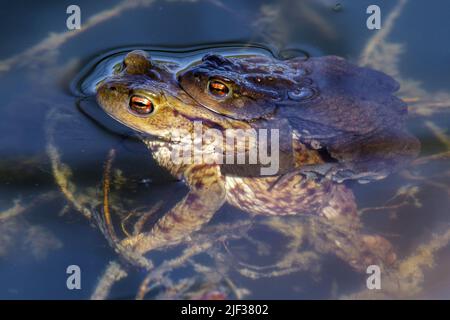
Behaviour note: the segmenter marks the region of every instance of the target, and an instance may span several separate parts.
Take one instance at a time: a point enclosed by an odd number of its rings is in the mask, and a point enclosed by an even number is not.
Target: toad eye
[[[219,98],[223,98],[227,96],[229,94],[230,90],[230,89],[227,84],[217,80],[210,80],[208,84],[208,90],[210,94],[214,96]]]
[[[129,107],[132,112],[138,115],[150,115],[154,110],[154,106],[151,100],[145,97],[139,96],[132,96],[130,99],[129,103]]]

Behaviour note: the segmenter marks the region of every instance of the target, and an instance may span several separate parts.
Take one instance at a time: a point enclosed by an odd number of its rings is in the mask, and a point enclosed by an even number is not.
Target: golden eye
[[[225,84],[220,81],[216,80],[211,80],[210,82],[209,80],[208,87],[209,93],[213,95],[214,96],[221,98],[226,97],[230,91],[229,87]]]
[[[147,98],[140,96],[132,96],[130,99],[129,103],[129,107],[132,112],[138,115],[147,115],[151,114],[154,110],[154,106],[151,100]]]

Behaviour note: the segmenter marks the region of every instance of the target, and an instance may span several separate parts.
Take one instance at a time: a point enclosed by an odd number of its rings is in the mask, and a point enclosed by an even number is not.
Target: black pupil
[[[138,99],[133,100],[132,98],[130,105],[131,109],[138,114],[148,114],[152,112],[153,110],[153,105],[151,101],[145,99],[141,99],[137,100]]]
[[[227,86],[221,82],[213,81],[209,83],[209,89],[212,94],[216,96],[222,97],[228,94],[229,90]]]

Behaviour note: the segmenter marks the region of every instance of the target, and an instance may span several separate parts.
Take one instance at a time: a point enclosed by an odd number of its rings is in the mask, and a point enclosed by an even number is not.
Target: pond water
[[[290,1],[162,1],[143,0],[139,1],[76,1],[81,10],[81,30],[66,30],[68,1],[15,1],[0,13],[0,89],[2,100],[0,109],[0,299],[16,299],[163,298],[329,299],[334,298],[450,298],[450,217],[450,169],[449,165],[450,135],[447,131],[450,123],[450,47],[444,37],[450,33],[450,23],[446,16],[450,3],[442,1]],[[116,233],[122,237],[133,228],[133,218],[159,205],[161,214],[181,199],[189,189],[155,164],[145,146],[132,131],[109,118],[97,105],[93,96],[96,84],[112,71],[125,54],[134,49],[146,50],[154,60],[181,62],[186,65],[207,53],[325,56],[336,55],[390,74],[402,85],[397,95],[409,103],[408,128],[422,143],[420,156],[411,166],[382,180],[367,184],[347,183],[355,195],[364,232],[383,236],[391,242],[396,252],[398,263],[382,275],[382,290],[366,290],[366,272],[355,270],[325,243],[346,239],[330,226],[316,225],[301,217],[274,219],[253,217],[225,204],[209,224],[186,244],[147,254],[155,266],[149,270],[130,264],[125,252],[113,248],[98,226],[103,204],[104,170],[111,148],[116,151],[110,174],[110,205]],[[368,30],[366,7],[376,3],[381,9],[381,30]],[[78,265],[81,271],[81,290],[68,290],[66,283],[69,265]],[[105,273],[120,279],[106,283]],[[171,263],[184,254],[190,255],[185,261]],[[196,254],[191,251],[209,243]]]

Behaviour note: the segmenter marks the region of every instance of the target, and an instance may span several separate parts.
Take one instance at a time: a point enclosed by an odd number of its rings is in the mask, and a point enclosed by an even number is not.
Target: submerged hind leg
[[[357,208],[353,194],[350,189],[341,184],[335,184],[327,200],[326,204],[322,207],[319,219],[311,219],[309,222],[309,238],[311,243],[319,251],[334,254],[346,262],[358,271],[364,272],[369,265],[377,265],[381,268],[385,268],[393,265],[396,260],[396,255],[393,247],[389,241],[380,235],[364,233],[364,228],[357,213]]]
[[[227,199],[230,204],[250,213],[266,215],[301,215],[310,216],[312,219],[305,219],[310,242],[318,251],[325,253],[332,253],[348,263],[358,271],[365,271],[368,265],[375,264],[382,266],[389,265],[395,262],[396,256],[391,244],[381,236],[370,234],[365,234],[357,212],[357,208],[353,192],[343,184],[327,181],[317,182],[310,179],[306,179],[299,175],[293,175],[288,179],[277,183],[274,188],[268,188],[277,177],[252,178],[230,177],[225,177],[225,186],[227,190]]]

